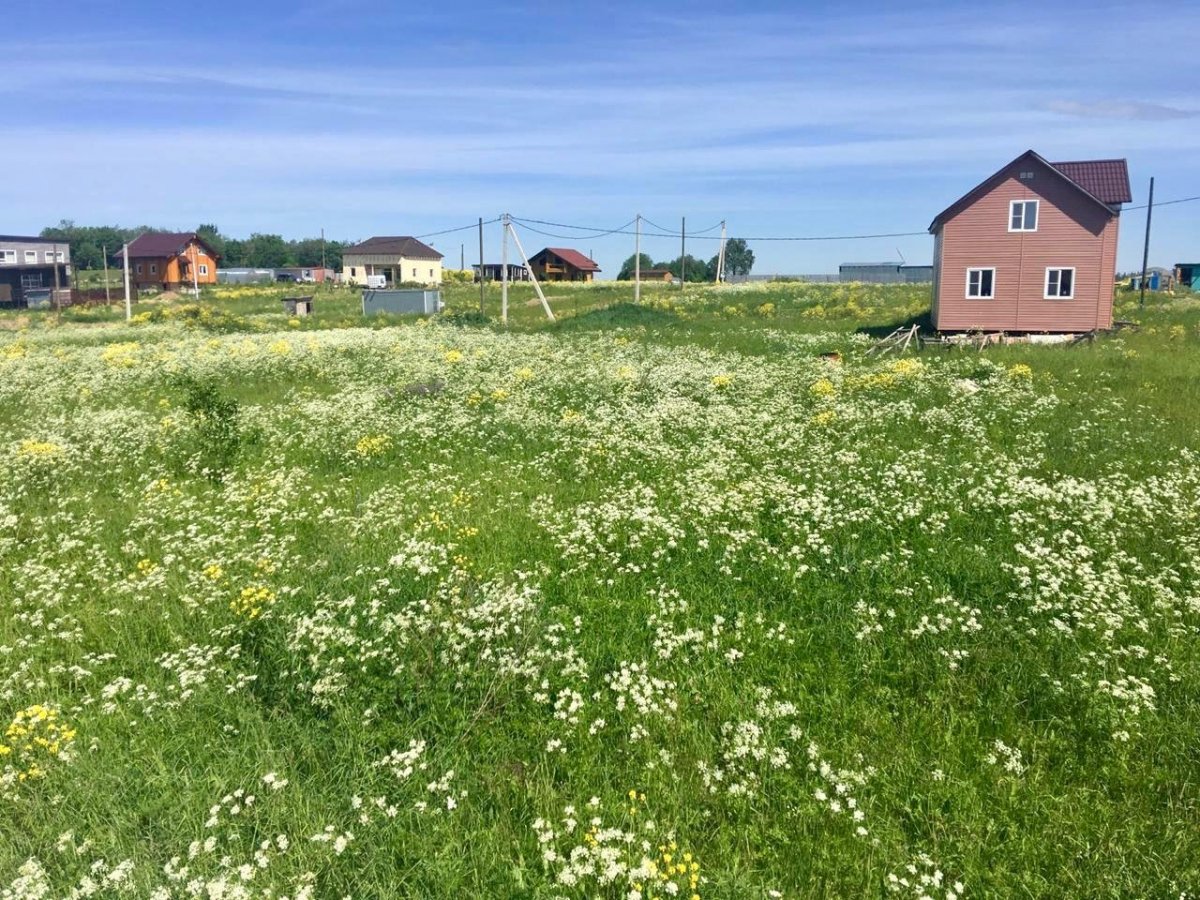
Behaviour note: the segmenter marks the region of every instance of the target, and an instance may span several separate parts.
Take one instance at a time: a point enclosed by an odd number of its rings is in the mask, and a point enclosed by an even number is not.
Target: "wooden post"
[[[501,261],[502,271],[502,288],[501,319],[503,324],[507,324],[508,318],[508,284],[507,239],[510,226],[509,214],[505,213],[502,217],[502,257]]]
[[[483,227],[483,218],[479,217],[478,233],[479,243],[479,264],[480,316],[484,315],[485,286],[484,279],[484,250]]]
[[[102,249],[102,257],[104,273],[104,278],[106,298],[106,307],[111,306],[111,299],[108,268],[107,261],[107,250],[105,245]]]
[[[686,217],[681,218],[681,256],[680,260],[681,266],[681,291],[684,287],[686,282]]]
[[[52,258],[52,262],[54,278],[54,285],[53,306],[55,310],[61,310],[61,305],[59,297],[60,283],[60,275],[57,257],[58,255],[58,243],[53,244]]]
[[[1145,298],[1148,262],[1148,254],[1151,226],[1154,190],[1154,179],[1152,176],[1150,180],[1149,197],[1147,211],[1145,237],[1144,245],[1143,262],[1140,285],[1140,307],[1144,308],[1145,304]]]
[[[129,247],[128,241],[123,248],[124,289],[125,299],[126,321],[130,320],[132,316],[131,304],[129,257],[128,251]]]
[[[640,301],[640,228],[641,216],[639,213],[636,218],[635,234],[636,232],[635,243],[635,303]]]

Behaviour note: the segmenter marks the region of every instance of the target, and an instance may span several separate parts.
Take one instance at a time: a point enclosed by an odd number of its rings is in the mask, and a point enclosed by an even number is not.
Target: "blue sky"
[[[675,3],[398,3],[381,0],[216,0],[188,8],[136,0],[58,2],[50,15],[43,0],[8,0],[0,76],[0,232],[34,232],[65,217],[85,224],[150,224],[187,229],[212,221],[234,237],[257,231],[356,239],[376,234],[424,234],[509,212],[518,217],[614,228],[640,214],[673,230],[686,215],[691,231],[727,219],[731,234],[804,236],[923,231],[937,211],[1029,147],[1054,160],[1127,156],[1139,205],[1154,174],[1158,201],[1200,195],[1200,56],[1198,3]],[[851,259],[929,262],[933,240],[923,237],[805,243],[753,242],[759,272],[826,272]],[[1200,202],[1156,209],[1152,265],[1200,258]],[[610,277],[632,249],[632,236],[562,238],[527,233],[529,253],[546,244],[592,250]],[[1139,267],[1144,211],[1123,217],[1119,268]],[[456,265],[464,241],[468,263],[478,252],[470,232],[430,239]],[[656,259],[678,254],[678,239],[657,238],[643,244]],[[695,239],[688,250],[708,258],[716,242]],[[498,257],[498,225],[487,233],[488,258]]]

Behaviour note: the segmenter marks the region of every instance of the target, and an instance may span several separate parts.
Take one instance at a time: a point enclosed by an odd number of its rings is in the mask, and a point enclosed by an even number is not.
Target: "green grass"
[[[481,325],[474,286],[448,286],[443,320],[360,319],[355,292],[320,288],[314,317],[287,320],[278,299],[299,286],[207,289],[198,304],[140,302],[131,326],[118,308],[4,314],[0,340],[0,745],[0,896],[67,896],[90,878],[111,894],[132,896],[585,897],[670,896],[648,865],[688,867],[670,876],[681,897],[1034,896],[1175,897],[1200,891],[1200,791],[1196,790],[1200,593],[1200,305],[1189,297],[1118,298],[1118,315],[1140,325],[1071,348],[1022,345],[869,357],[871,336],[923,315],[925,287],[770,285],[649,289],[635,306],[628,284],[548,289],[558,322],[546,323],[527,286],[513,287],[511,327],[497,326],[499,288],[490,288]]]

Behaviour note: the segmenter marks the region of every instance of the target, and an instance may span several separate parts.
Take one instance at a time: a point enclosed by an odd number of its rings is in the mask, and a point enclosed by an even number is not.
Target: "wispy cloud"
[[[1089,102],[1066,100],[1054,100],[1047,104],[1047,109],[1063,115],[1084,118],[1139,120],[1151,121],[1162,120],[1190,119],[1200,116],[1200,109],[1187,109],[1156,103],[1132,101],[1105,100]]]

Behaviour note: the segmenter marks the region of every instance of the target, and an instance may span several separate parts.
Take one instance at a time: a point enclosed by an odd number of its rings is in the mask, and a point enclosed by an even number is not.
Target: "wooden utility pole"
[[[686,281],[686,219],[684,216],[681,220],[681,256],[680,260],[681,266],[681,291]]]
[[[102,257],[104,273],[104,279],[106,298],[106,306],[111,306],[111,300],[108,268],[107,261],[107,251],[106,246],[102,246]]]
[[[322,263],[322,268],[323,270],[327,268],[326,253],[326,242],[324,229],[322,226],[321,231]],[[324,272],[322,275],[322,279],[324,279]]]
[[[484,300],[485,294],[484,271],[484,251],[483,228],[483,218],[479,217],[478,233],[479,251],[479,286],[480,316],[484,315]]]
[[[502,288],[501,319],[503,324],[507,324],[508,318],[508,242],[508,234],[510,226],[509,214],[505,213],[502,217],[502,253],[501,257],[502,275]]]
[[[127,242],[123,248],[124,287],[126,319],[128,322],[132,318],[131,303],[130,281],[129,258],[129,245]]]
[[[635,236],[635,303],[640,301],[640,228],[641,216],[639,213],[636,217]]]
[[[721,236],[717,264],[717,268],[715,274],[715,283],[722,283],[725,279],[725,259],[726,237],[726,223],[722,220],[721,227]]]
[[[460,242],[460,271],[465,271],[465,243]]]
[[[54,277],[54,286],[53,307],[57,310],[61,308],[59,295],[60,285],[60,274],[58,260],[58,244],[55,242],[54,247],[52,260]]]
[[[1154,178],[1151,177],[1150,182],[1146,221],[1143,261],[1140,284],[1140,306],[1144,308],[1145,304],[1145,298],[1148,262],[1148,258],[1154,190]]]

